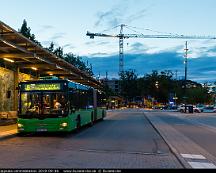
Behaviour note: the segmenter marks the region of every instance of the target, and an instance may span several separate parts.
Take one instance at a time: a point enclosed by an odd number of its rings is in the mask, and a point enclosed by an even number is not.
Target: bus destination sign
[[[49,84],[25,84],[24,86],[24,90],[26,91],[30,91],[43,90],[41,91],[46,90],[53,90],[51,91],[56,90],[61,90],[61,84],[59,83],[51,83]]]

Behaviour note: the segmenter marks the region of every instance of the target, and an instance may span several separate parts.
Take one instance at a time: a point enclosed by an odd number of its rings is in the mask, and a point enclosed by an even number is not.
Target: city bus
[[[20,134],[31,132],[69,132],[82,127],[89,124],[93,125],[96,121],[101,120],[106,116],[106,112],[104,107],[105,103],[105,98],[103,97],[103,93],[89,86],[84,85],[67,80],[59,79],[56,77],[52,77],[50,78],[46,77],[39,80],[28,81],[26,82],[21,82],[19,85],[19,105],[17,126],[19,135]]]

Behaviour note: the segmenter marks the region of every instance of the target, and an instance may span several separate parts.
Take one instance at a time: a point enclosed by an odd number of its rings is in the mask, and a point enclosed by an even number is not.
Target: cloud
[[[41,28],[44,29],[54,29],[56,27],[49,25],[42,25]]]
[[[110,27],[112,27],[117,25],[121,23],[122,19],[121,18],[122,14],[121,9],[115,7],[105,12],[98,12],[96,15],[98,19],[97,20],[94,25],[96,27],[100,25],[112,26]]]
[[[144,17],[144,15],[145,17],[147,13],[147,9],[143,9],[141,10],[136,13],[131,15],[126,18],[127,23],[130,23],[134,21]]]
[[[76,47],[71,44],[66,44],[61,47],[65,48],[72,49]]]
[[[57,42],[56,42],[50,41],[46,40],[48,41],[42,41],[41,44],[45,47],[49,47],[51,43],[52,42],[54,43],[55,48],[60,46],[59,45]]]
[[[41,44],[46,47],[48,47],[50,45],[51,41],[42,41]]]
[[[110,27],[114,27],[118,25],[123,23],[128,24],[134,21],[142,18],[147,15],[147,13],[149,10],[153,5],[147,6],[146,7],[139,10],[140,9],[135,9],[136,12],[131,14],[128,14],[127,12],[130,7],[131,10],[134,6],[133,5],[134,2],[132,2],[132,4],[128,1],[124,1],[124,3],[120,3],[111,8],[106,11],[99,11],[96,15],[97,20],[96,21],[94,24],[95,27],[102,26]]]
[[[130,69],[135,69],[137,73],[141,76],[147,73],[151,73],[153,69],[154,70],[162,71],[165,70],[170,70],[174,72],[177,70],[178,72],[178,77],[184,77],[184,58],[177,53],[173,52],[161,52],[163,53],[151,54],[125,54],[124,61],[124,65],[125,70]],[[199,58],[189,59],[188,64],[188,77],[190,80],[194,80],[198,82],[216,81],[216,71],[215,67],[216,61],[216,57],[201,57]],[[93,70],[96,75],[100,73],[104,77],[107,70],[110,78],[114,77],[118,78],[118,68],[119,56],[117,55],[103,57],[98,54],[98,56],[92,57],[85,57],[93,66]]]
[[[40,34],[40,33],[48,31],[55,28],[54,26],[48,25],[40,25],[38,31],[37,29],[36,34]]]
[[[86,45],[91,45],[95,44],[95,41],[89,41],[84,43]]]
[[[51,38],[50,36],[50,40],[53,40],[54,41],[58,39],[62,38],[67,34],[62,32],[61,32],[59,33],[55,33]]]
[[[110,43],[111,42],[105,41],[101,41],[103,42],[98,42],[97,45],[106,45]]]
[[[94,57],[99,57],[97,56],[101,57],[108,56],[108,54],[107,53],[97,52],[98,53],[93,53],[89,56]]]

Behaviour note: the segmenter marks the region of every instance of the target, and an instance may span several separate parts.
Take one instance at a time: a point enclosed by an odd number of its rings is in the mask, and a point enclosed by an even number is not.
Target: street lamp
[[[155,86],[158,90],[159,86],[159,82],[157,80],[155,83]]]

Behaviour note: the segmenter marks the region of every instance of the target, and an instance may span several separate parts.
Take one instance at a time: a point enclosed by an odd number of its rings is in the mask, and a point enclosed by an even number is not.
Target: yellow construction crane
[[[191,36],[183,35],[168,33],[161,35],[145,35],[141,33],[137,34],[125,34],[123,33],[124,27],[125,27],[132,30],[133,31],[138,33],[138,32],[134,30],[136,27],[132,27],[124,24],[122,24],[115,27],[114,28],[120,27],[120,32],[121,33],[112,35],[101,33],[94,33],[87,31],[87,34],[85,34],[91,38],[89,39],[94,39],[94,37],[104,37],[119,38],[119,74],[122,72],[124,72],[124,39],[135,38],[140,38],[151,39],[149,38],[158,39],[168,39],[166,38],[173,39],[216,39],[216,37],[214,36]],[[144,30],[156,32],[159,33],[163,33],[161,32],[155,31],[148,29],[146,29]],[[134,29],[131,29],[132,28]]]

